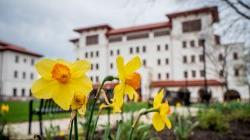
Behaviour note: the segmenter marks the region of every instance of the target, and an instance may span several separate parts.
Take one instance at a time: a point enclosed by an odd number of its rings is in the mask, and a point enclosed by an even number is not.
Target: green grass
[[[29,102],[27,101],[5,101],[4,104],[8,104],[10,108],[9,112],[5,114],[5,118],[9,124],[10,123],[23,122],[28,121],[29,113]],[[131,103],[126,103],[124,106],[124,112],[125,112],[137,111],[143,108],[147,108],[147,103],[145,102],[133,103],[135,102],[129,102]],[[45,115],[43,116],[43,120],[55,119],[64,118],[70,118],[70,113],[61,113],[59,114],[51,114]],[[39,106],[39,102],[35,102],[34,107],[35,108]],[[38,118],[35,114],[33,117],[33,120],[38,120]]]

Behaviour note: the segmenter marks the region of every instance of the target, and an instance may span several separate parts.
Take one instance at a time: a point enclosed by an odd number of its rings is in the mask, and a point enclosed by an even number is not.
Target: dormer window
[[[201,29],[201,20],[199,19],[195,19],[197,20],[193,20],[182,22],[182,29],[184,33],[189,32],[193,32],[202,30]]]
[[[86,45],[93,45],[98,44],[98,35],[89,35],[91,36],[87,36],[86,39]]]

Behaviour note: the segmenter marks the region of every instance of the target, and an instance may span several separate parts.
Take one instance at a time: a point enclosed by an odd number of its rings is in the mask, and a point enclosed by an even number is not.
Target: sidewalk
[[[32,134],[30,135],[27,134],[28,130],[28,122],[18,123],[7,125],[9,126],[5,127],[12,131],[10,132],[14,134],[14,136],[18,136],[18,138],[14,138],[19,140],[19,136],[22,139],[32,139],[34,135],[35,134],[39,134],[39,123],[38,121],[34,121],[32,124]],[[60,119],[49,121],[51,120],[47,120],[43,121],[43,127],[44,129],[49,127],[51,123],[54,126],[59,126],[61,130],[66,132],[67,131],[70,119],[71,118],[63,118],[65,119]],[[97,129],[102,129],[102,125],[105,125],[107,122],[107,115],[100,115],[98,122],[98,126]],[[171,107],[171,110],[181,114],[186,115],[188,114],[188,110],[186,107],[182,107],[178,108]],[[118,112],[118,114],[113,114],[110,116],[111,124],[111,125],[115,125],[116,121],[121,120],[121,116]],[[152,112],[150,115],[144,116],[141,117],[141,121],[145,122],[146,123],[151,123]],[[124,116],[124,120],[129,120],[131,117],[131,113],[124,113],[123,116]],[[195,115],[198,110],[197,108],[190,108],[190,111],[191,115]],[[137,117],[139,112],[139,111],[134,113],[134,117]],[[84,118],[79,118],[78,121],[83,122],[84,122]],[[77,128],[81,128],[80,126]],[[5,130],[6,132],[7,130],[7,129]]]

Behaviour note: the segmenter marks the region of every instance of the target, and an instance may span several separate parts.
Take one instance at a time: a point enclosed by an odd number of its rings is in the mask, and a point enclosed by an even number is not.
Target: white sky
[[[214,5],[216,0],[39,0],[41,1],[33,0],[0,0],[0,40],[5,41],[19,45],[52,58],[61,58],[73,60],[74,56],[72,48],[74,46],[67,40],[79,36],[71,30],[75,28],[106,23],[109,24],[115,28],[134,25],[157,22],[167,20],[165,16],[166,13],[199,7],[206,5]],[[250,28],[249,22],[240,22],[238,25],[248,29]],[[230,10],[230,17],[234,17],[235,13]],[[250,34],[249,29],[246,33]]]

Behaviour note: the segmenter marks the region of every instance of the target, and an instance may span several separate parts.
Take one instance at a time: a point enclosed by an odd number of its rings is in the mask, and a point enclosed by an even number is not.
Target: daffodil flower
[[[158,131],[162,131],[160,130],[164,129],[165,125],[170,129],[172,128],[171,123],[167,116],[169,114],[170,110],[170,108],[167,102],[162,103],[163,97],[164,95],[163,94],[164,90],[163,89],[155,96],[153,104],[153,108],[158,110],[158,112],[154,112],[152,120],[154,128]]]
[[[82,92],[75,92],[74,96],[72,100],[71,107],[72,110],[78,110],[78,112],[80,115],[84,115],[86,111],[87,99],[88,98],[87,95],[86,95]]]
[[[35,66],[37,70],[41,77],[41,78],[34,82],[31,89],[33,96],[37,98],[48,99],[52,98],[61,108],[65,110],[69,110],[72,101],[74,96],[74,93],[77,92],[81,91],[82,92],[86,95],[92,90],[92,83],[85,73],[90,70],[90,64],[88,61],[82,60],[77,61],[73,63],[64,61],[65,60],[59,60],[43,59],[38,62],[37,62]]]
[[[120,112],[123,104],[123,99],[125,95],[128,95],[129,99],[137,101],[139,96],[138,95],[136,91],[140,86],[141,78],[139,74],[135,72],[142,66],[139,56],[137,56],[133,58],[126,64],[124,64],[124,60],[122,56],[118,56],[116,60],[118,72],[118,75],[120,82],[119,84],[115,86],[114,91],[114,96],[112,105],[113,107],[113,111],[116,112]]]
[[[1,112],[5,113],[9,112],[9,106],[6,104],[2,104],[1,107]]]

